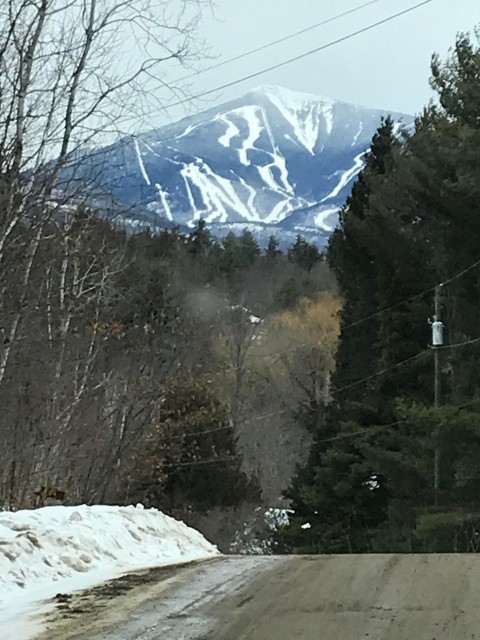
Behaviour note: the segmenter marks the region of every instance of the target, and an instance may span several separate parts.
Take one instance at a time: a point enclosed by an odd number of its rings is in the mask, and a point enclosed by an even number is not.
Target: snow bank
[[[59,506],[13,512],[0,512],[0,621],[2,617],[2,608],[6,610],[10,602],[19,600],[23,602],[52,597],[58,593],[86,587],[129,571],[164,564],[192,561],[219,553],[200,533],[154,509],[145,510],[140,504],[136,507],[92,506],[63,507]]]

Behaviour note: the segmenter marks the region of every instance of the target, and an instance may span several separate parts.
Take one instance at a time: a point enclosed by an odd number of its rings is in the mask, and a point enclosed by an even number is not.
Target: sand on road
[[[176,569],[161,575],[150,572],[135,575],[134,584],[120,593],[103,594],[94,590],[73,596],[65,613],[51,620],[42,640],[338,640],[480,640],[480,555],[350,555],[340,556],[228,557]]]

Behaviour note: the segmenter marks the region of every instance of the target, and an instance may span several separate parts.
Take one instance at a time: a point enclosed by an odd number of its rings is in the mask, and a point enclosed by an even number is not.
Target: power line
[[[354,327],[391,310],[420,298],[430,293],[435,291],[437,284],[419,293],[392,305],[351,323],[342,328],[342,331]],[[477,261],[461,271],[442,282],[440,286],[444,286],[456,280],[480,265],[480,260]]]
[[[429,293],[435,291],[436,286],[433,286],[421,292],[401,301],[390,306],[382,309],[377,312],[371,314],[342,327],[342,331],[364,323],[369,320],[377,317],[392,310],[409,303],[415,300],[423,297]]]
[[[322,398],[325,399],[329,398],[349,389],[359,385],[398,368],[413,361],[425,353],[425,351],[421,351],[416,354],[399,362],[394,364],[366,377],[353,382],[338,388],[334,389],[322,394]],[[294,407],[293,406],[258,416],[249,420],[243,422],[243,424],[248,424],[259,421],[263,419],[276,416],[285,413]]]
[[[364,317],[350,323],[341,328],[342,332],[366,322],[392,310],[421,298],[430,293],[434,292],[437,285],[428,288],[412,296]],[[440,286],[444,286],[456,280],[480,265],[480,259],[468,267],[444,281]],[[264,360],[273,359],[278,359],[279,353],[283,354],[300,349],[306,346],[313,346],[308,343],[302,343],[300,344],[280,351],[273,354],[263,356]],[[459,347],[479,341],[480,338],[471,341],[440,347],[445,349]]]
[[[346,439],[388,428],[409,422],[403,419],[383,425],[374,426],[327,438],[316,440],[315,443],[319,444]],[[405,364],[414,360],[426,352],[422,351],[390,367],[350,384],[332,391],[327,395],[333,395],[395,369]],[[161,466],[171,468],[184,467],[192,467],[225,462],[234,460],[238,460],[238,456],[225,456],[190,462],[180,463],[166,463]],[[233,429],[232,425],[225,426],[191,433],[179,434],[174,434],[173,439],[205,435],[205,434]],[[282,414],[294,407],[289,407],[281,410],[274,411],[243,422],[243,424],[249,424],[270,417]],[[454,407],[455,409],[461,409],[476,403],[480,402],[480,398],[478,397]],[[476,342],[480,342],[480,337],[476,339],[455,345],[450,346],[462,346]]]
[[[416,354],[370,375],[338,388],[329,391],[323,395],[323,399],[333,396],[399,368],[415,360],[427,352],[421,351]],[[232,424],[215,428],[193,432],[171,434],[168,438],[167,436],[168,441],[182,439],[186,437],[196,437],[234,429]],[[243,424],[251,424],[258,421],[284,414],[288,411],[297,407],[292,405],[288,407],[257,416],[254,418],[244,421]],[[384,428],[399,424],[405,421],[397,421],[386,425],[382,425],[340,436],[336,436],[319,442],[325,442],[355,435],[376,429]],[[445,349],[462,347],[480,342],[480,337],[471,340],[451,345],[445,345],[439,348]],[[480,401],[480,397],[457,406],[458,409]],[[199,465],[221,460],[216,458],[211,460],[199,462]],[[450,279],[451,281],[467,272],[470,268],[458,274]],[[191,462],[179,465],[173,464],[169,466],[191,466]]]
[[[397,369],[415,360],[427,352],[423,350],[401,361],[370,375],[338,388],[329,391],[321,396],[325,399],[331,397]],[[233,425],[225,425],[225,426],[197,432],[178,434],[174,434],[173,438],[193,437],[200,436],[212,433],[233,429]],[[283,414],[292,409],[297,407],[292,406],[267,413],[242,422],[244,424],[249,424],[271,417]],[[443,346],[444,349],[461,347],[480,342],[480,337],[457,344]],[[460,405],[459,408],[480,400],[476,399],[464,405]],[[398,423],[398,421],[389,425],[383,426],[391,426]]]
[[[384,0],[371,0],[367,2],[310,26],[294,32],[286,36],[267,43],[261,46],[246,51],[238,55],[218,62],[206,68],[182,77],[174,81],[176,83],[190,79],[244,58],[272,47],[309,32],[355,13],[365,8],[383,1]]]
[[[234,428],[233,425],[225,425],[223,426],[195,432],[187,432],[180,434],[183,437],[193,437],[208,434],[226,430],[231,430]]]
[[[322,444],[346,439],[378,431],[407,423],[407,419],[402,419],[386,424],[373,426],[346,433],[317,440],[315,440],[315,444]],[[165,467],[192,467],[210,464],[221,463],[233,460],[238,460],[238,456],[227,456],[183,463],[172,463],[162,465]],[[459,410],[480,402],[480,397],[478,397],[459,405],[454,406],[454,408]]]
[[[429,293],[435,291],[436,286],[433,286],[421,292],[392,305],[389,306],[346,325],[340,328],[342,332],[356,326],[364,323],[381,315],[415,300],[421,298]],[[284,350],[280,351],[281,354],[300,349],[305,346],[311,346],[307,343],[303,343],[294,347],[290,347]],[[278,352],[274,354],[264,356],[264,359],[273,359],[278,358]]]
[[[357,36],[370,31],[376,28],[414,11],[435,1],[433,0],[425,0],[415,5],[385,18],[360,29],[315,48],[271,66],[242,77],[209,90],[206,90],[195,95],[173,103],[167,106],[171,108],[185,104],[195,100],[231,87],[269,72],[278,69],[322,51],[349,40]]]
[[[412,356],[370,375],[348,384],[329,391],[321,395],[324,399],[331,397],[390,372],[403,366],[415,360],[427,352],[423,350]],[[294,407],[292,406],[257,416],[243,423],[248,424],[279,415],[282,415]],[[438,348],[446,349],[457,348],[480,342],[480,337],[471,340],[451,345],[447,345]],[[465,270],[449,280],[451,281],[467,272],[467,270]]]
[[[437,285],[435,285],[413,296],[388,307],[380,310],[363,318],[346,325],[343,329],[347,329],[367,321],[396,308],[404,304],[407,304],[434,291]],[[444,286],[461,277],[475,268],[480,265],[480,259],[465,269],[442,282],[440,286]]]
[[[374,426],[367,428],[327,438],[314,441],[319,444],[338,440],[345,439],[359,435],[372,432],[406,423],[409,421],[405,419],[401,419],[394,422],[383,425]],[[459,405],[456,405],[452,408],[458,409],[458,410],[474,404],[480,402],[480,397],[478,397],[466,402]]]
[[[476,267],[480,265],[480,260],[479,260],[474,263],[459,273],[441,283],[440,282],[440,286],[443,286],[450,283],[451,282],[464,275]]]
[[[228,430],[234,430],[234,425],[231,424],[220,427],[192,432],[182,432],[170,434],[165,434],[165,439],[169,445],[172,441],[183,440],[186,438],[190,438],[202,436],[207,435],[213,433],[220,432]]]
[[[460,409],[464,408],[473,404],[480,402],[480,397],[477,397],[475,398],[459,405],[456,405],[455,408]]]
[[[334,390],[327,395],[335,395],[346,390],[363,383],[394,370],[400,368],[400,367],[417,359],[417,358],[425,353],[425,351],[420,351],[418,353],[395,364],[385,368],[373,374],[362,379],[346,385]]]
[[[342,440],[370,433],[400,425],[409,422],[405,419],[401,419],[387,424],[373,426],[366,428],[317,440],[315,440],[315,444],[320,444]],[[195,461],[188,463],[173,463],[165,466],[173,467],[182,466],[199,466],[205,464],[219,463],[239,459],[235,456],[228,456],[221,458],[213,458],[201,461]],[[471,400],[453,407],[459,410],[480,402],[480,396]]]
[[[220,457],[203,460],[181,463],[167,463],[160,466],[170,468],[185,467],[189,467],[198,466],[216,463],[221,463],[233,460],[236,460],[240,459],[236,456],[228,456],[224,457]]]
[[[342,331],[352,328],[390,311],[422,297],[434,291],[437,286],[432,286],[412,296],[364,317],[347,325],[342,327]],[[400,366],[417,357],[424,351],[422,351],[414,356],[391,367],[376,373],[368,377],[355,382],[330,393],[329,395],[336,393],[376,377],[396,367]],[[267,360],[278,358],[279,353],[282,354],[298,350],[306,346],[312,346],[311,343],[302,343],[288,348],[272,354],[262,356],[258,359]],[[466,268],[450,277],[443,282],[441,286],[448,284],[458,279],[480,265],[480,259]],[[480,342],[480,337],[475,339],[451,345],[445,345],[437,348],[442,349],[449,349],[458,348]],[[124,329],[126,334],[139,330],[139,327],[132,327]],[[15,316],[15,311],[10,313]],[[80,361],[81,357],[77,359]]]
[[[402,424],[404,424],[409,421],[405,419],[401,419],[387,424],[374,426],[326,438],[315,440],[315,444],[321,444],[349,438],[370,433]],[[459,405],[454,406],[455,409],[462,409],[466,407],[480,402],[480,397],[478,397]]]
[[[476,339],[471,339],[463,342],[451,344],[452,345],[446,345],[436,346],[435,349],[443,350],[446,349],[452,349],[459,348],[480,342],[480,338],[474,338]]]
[[[321,444],[349,438],[368,433],[395,426],[402,424],[406,422],[406,420],[397,420],[397,421],[383,425],[374,426],[355,431],[350,432],[331,437],[318,440],[315,440],[315,444]]]

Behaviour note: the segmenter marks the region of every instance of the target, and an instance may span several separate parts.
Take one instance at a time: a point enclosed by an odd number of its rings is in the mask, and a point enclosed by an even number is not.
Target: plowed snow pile
[[[200,533],[154,509],[147,510],[142,507],[84,506],[73,507],[59,506],[13,512],[0,512],[0,629],[8,614],[21,605],[24,609],[35,600],[49,598],[59,593],[87,587],[129,571],[164,564],[186,562],[214,555],[219,552]]]

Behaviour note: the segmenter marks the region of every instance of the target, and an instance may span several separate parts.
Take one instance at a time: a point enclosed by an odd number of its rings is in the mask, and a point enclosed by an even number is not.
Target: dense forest
[[[274,540],[278,552],[477,551],[480,544],[480,380],[478,375],[480,255],[480,49],[477,39],[460,34],[448,60],[433,57],[431,84],[438,98],[417,117],[414,127],[403,132],[388,118],[381,122],[325,254],[300,236],[283,252],[274,237],[262,249],[249,231],[214,240],[202,220],[188,235],[174,228],[155,233],[127,234],[103,206],[110,199],[92,175],[87,181],[78,175],[78,158],[133,119],[138,123],[146,96],[143,83],[163,75],[154,71],[162,64],[195,58],[193,25],[184,15],[165,14],[165,23],[133,0],[102,3],[66,3],[61,9],[51,0],[26,4],[15,0],[0,11],[0,508],[28,508],[56,498],[69,503],[145,503],[187,520],[225,548],[246,531],[255,536],[254,519],[268,507],[292,507],[293,515]],[[150,33],[140,59],[127,78],[117,74],[115,62],[122,49],[122,28]],[[430,342],[435,298],[445,329],[443,346],[433,349]],[[155,58],[148,45],[168,42],[168,55]],[[194,0],[199,12],[209,0]]]
[[[273,237],[263,252],[249,232],[215,241],[202,223],[187,237],[175,229],[129,236],[82,206],[45,222],[37,239],[29,223],[21,224],[6,248],[2,265],[2,369],[0,378],[1,426],[1,503],[12,508],[33,505],[40,487],[60,487],[69,502],[142,502],[186,518],[248,504],[248,514],[260,505],[279,505],[297,461],[307,454],[311,427],[322,422],[326,389],[338,332],[338,299],[332,294],[333,280],[320,252],[300,238],[283,254]]]
[[[387,118],[376,132],[364,169],[341,213],[340,225],[331,238],[327,259],[337,279],[342,298],[341,331],[326,420],[314,434],[314,444],[307,464],[298,471],[289,493],[296,516],[279,541],[280,547],[313,552],[477,551],[480,543],[480,381],[478,364],[480,353],[479,297],[480,277],[480,49],[476,40],[461,34],[448,61],[433,57],[431,84],[439,97],[417,118],[414,129],[395,136],[394,123]],[[433,320],[435,291],[437,285],[442,322],[445,326],[444,344],[436,354],[431,347],[431,330],[427,320]],[[434,391],[434,357],[439,356],[437,406]]]
[[[259,507],[286,504],[282,493],[288,486],[297,462],[307,456],[313,428],[323,421],[326,391],[338,334],[338,300],[331,271],[317,249],[299,237],[287,251],[280,251],[274,237],[264,251],[248,232],[214,241],[201,221],[188,235],[171,228],[156,234],[128,235],[118,222],[126,214],[101,180],[106,165],[92,150],[151,126],[151,109],[178,97],[183,85],[166,82],[165,77],[178,77],[203,54],[198,29],[203,11],[211,6],[210,0],[163,3],[161,9],[144,0],[88,0],[28,2],[13,0],[0,7],[0,508],[18,509],[63,500],[64,504],[145,502],[197,525],[218,543],[228,544]],[[86,153],[90,159],[88,175],[80,168]],[[129,41],[128,66],[119,67]]]

